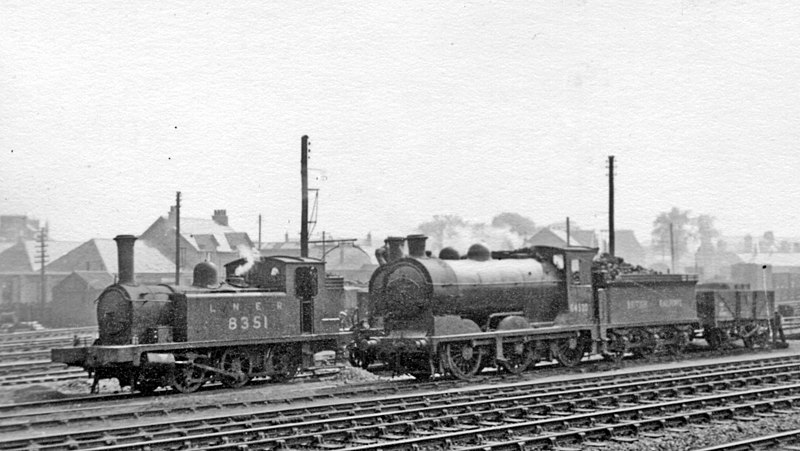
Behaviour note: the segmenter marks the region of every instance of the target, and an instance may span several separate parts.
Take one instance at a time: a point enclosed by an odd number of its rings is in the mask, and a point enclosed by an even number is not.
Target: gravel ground
[[[756,421],[734,421],[723,423],[716,423],[703,428],[690,426],[686,428],[689,432],[679,433],[671,433],[657,439],[644,439],[635,443],[614,443],[602,449],[614,451],[682,451],[693,450],[782,432],[800,429],[800,416],[786,415],[773,418],[766,418]]]
[[[242,393],[248,393],[251,398],[276,399],[282,399],[307,395],[320,389],[341,386],[362,384],[377,381],[389,380],[388,378],[377,376],[362,369],[351,367],[347,365],[339,372],[313,381],[301,378],[278,385],[266,384],[240,389]],[[92,381],[87,378],[53,383],[30,385],[19,387],[0,388],[0,404],[10,404],[64,398],[71,396],[89,394]],[[116,379],[100,380],[100,392],[104,394],[121,393],[129,392],[129,387],[121,388]],[[219,395],[210,395],[225,398],[240,398],[239,393],[226,391]],[[170,396],[171,401],[176,401],[180,398],[192,398],[192,395]],[[158,391],[156,396],[162,392]]]

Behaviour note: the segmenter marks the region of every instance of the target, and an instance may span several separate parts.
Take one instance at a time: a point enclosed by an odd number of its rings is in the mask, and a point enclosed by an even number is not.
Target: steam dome
[[[486,261],[491,259],[491,253],[488,247],[482,244],[477,243],[470,246],[470,247],[467,253],[467,257],[472,260],[481,261]]]

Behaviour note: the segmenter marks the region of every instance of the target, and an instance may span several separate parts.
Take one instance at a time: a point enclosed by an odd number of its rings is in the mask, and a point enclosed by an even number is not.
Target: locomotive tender
[[[118,245],[119,281],[106,289],[97,299],[98,338],[92,346],[52,349],[52,361],[83,367],[95,376],[94,392],[100,378],[118,378],[120,385],[148,393],[160,386],[170,386],[183,393],[193,392],[205,383],[214,380],[230,387],[240,387],[254,377],[263,376],[279,381],[293,377],[298,369],[312,367],[314,353],[325,350],[337,350],[349,335],[340,331],[338,314],[342,297],[341,286],[329,286],[322,261],[310,258],[290,257],[264,257],[245,266],[247,260],[241,259],[226,265],[227,282],[218,284],[216,267],[210,263],[200,263],[194,268],[193,286],[159,285],[141,285],[134,283],[133,246],[136,238],[130,234],[115,237]]]
[[[587,354],[599,354],[611,359],[620,359],[625,354],[644,355],[665,350],[679,354],[693,338],[706,338],[713,347],[736,338],[745,338],[745,345],[765,344],[772,329],[773,299],[768,297],[706,295],[699,304],[695,294],[697,279],[691,275],[627,274],[611,275],[592,266],[597,248],[536,246],[516,251],[491,252],[483,245],[473,245],[463,259],[451,248],[444,248],[437,259],[425,252],[425,235],[411,235],[406,238],[387,238],[387,247],[376,254],[381,264],[369,281],[370,305],[367,324],[355,330],[355,337],[349,348],[351,363],[367,368],[377,360],[396,373],[408,373],[423,379],[438,373],[468,380],[486,367],[497,367],[516,374],[538,362],[556,359],[565,366],[574,366]],[[409,256],[404,258],[401,246],[407,239]]]

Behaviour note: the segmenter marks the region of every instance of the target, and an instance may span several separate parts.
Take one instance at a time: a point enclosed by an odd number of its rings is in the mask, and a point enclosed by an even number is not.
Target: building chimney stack
[[[222,226],[228,226],[228,217],[225,209],[222,209],[218,210],[214,210],[214,213],[212,217],[212,220],[216,223]]]
[[[119,235],[113,239],[117,242],[118,252],[118,270],[119,284],[125,284],[132,285],[135,283],[134,278],[134,244],[137,238],[133,235]]]

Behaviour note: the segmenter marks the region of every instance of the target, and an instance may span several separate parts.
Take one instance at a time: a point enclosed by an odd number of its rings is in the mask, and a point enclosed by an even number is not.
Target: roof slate
[[[175,264],[155,248],[149,246],[145,243],[141,241],[136,241],[134,247],[134,272],[139,273],[172,273],[175,269]],[[111,239],[93,239],[94,242],[108,272],[111,273],[118,273],[118,267],[117,246],[115,241]]]

